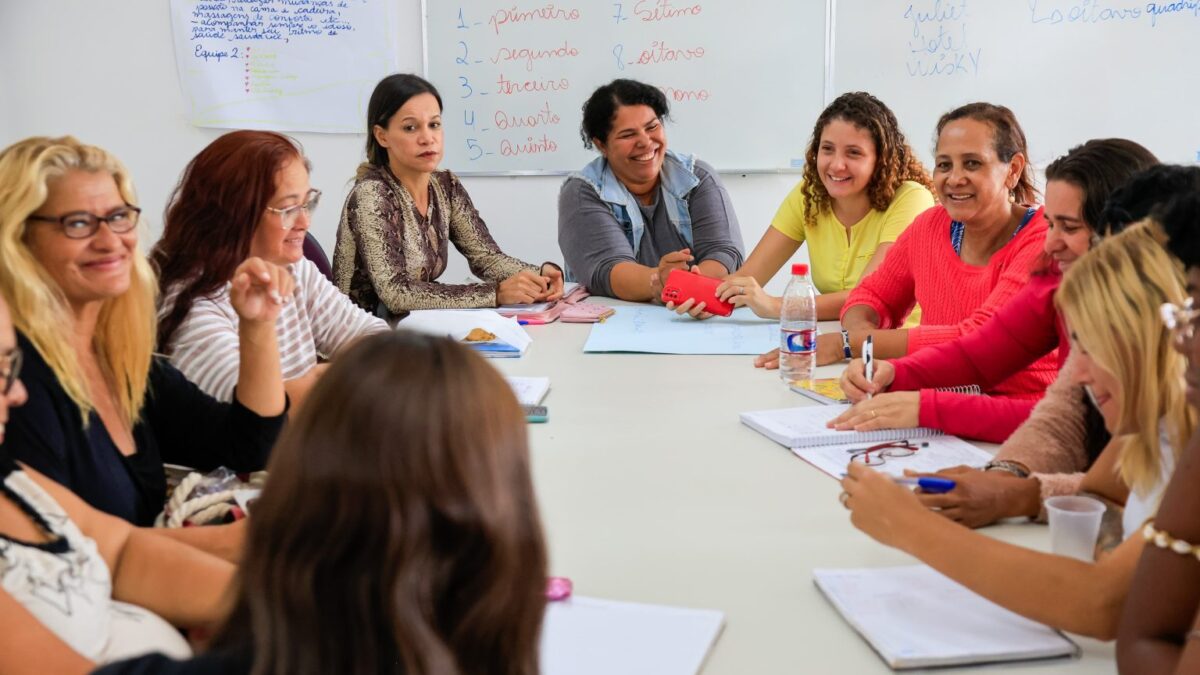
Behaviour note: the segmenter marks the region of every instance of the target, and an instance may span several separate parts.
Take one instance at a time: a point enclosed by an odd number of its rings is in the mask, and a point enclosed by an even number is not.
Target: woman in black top
[[[29,393],[29,403],[11,414],[6,444],[15,458],[75,492],[94,507],[140,525],[150,524],[163,505],[165,486],[162,462],[183,463],[205,471],[223,464],[244,471],[261,469],[284,419],[286,404],[273,325],[281,304],[291,296],[292,280],[283,269],[252,257],[236,272],[232,292],[241,321],[241,371],[235,404],[222,405],[200,392],[166,362],[154,356],[156,279],[138,245],[138,214],[132,185],[124,166],[104,150],[66,138],[27,138],[0,153],[0,287],[9,305],[27,363],[24,380]],[[213,540],[217,533],[207,528],[172,531],[172,535],[226,556]],[[251,286],[266,293],[250,293]]]

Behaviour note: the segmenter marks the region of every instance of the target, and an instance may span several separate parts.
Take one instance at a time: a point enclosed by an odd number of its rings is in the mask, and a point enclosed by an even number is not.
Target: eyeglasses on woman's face
[[[105,216],[100,216],[84,211],[71,212],[59,216],[33,215],[28,216],[27,220],[52,223],[58,223],[66,237],[73,239],[86,239],[95,235],[99,228],[101,223],[105,223],[113,233],[122,234],[132,231],[136,227],[141,209],[130,204],[116,209]]]
[[[284,208],[265,207],[267,211],[276,214],[280,217],[280,223],[282,228],[286,230],[292,230],[301,212],[311,215],[319,203],[320,198],[322,194],[320,190],[312,189],[307,194],[306,199],[303,203]]]
[[[23,359],[23,354],[19,348],[15,347],[6,353],[0,354],[0,382],[3,386],[0,395],[9,395],[19,376]]]

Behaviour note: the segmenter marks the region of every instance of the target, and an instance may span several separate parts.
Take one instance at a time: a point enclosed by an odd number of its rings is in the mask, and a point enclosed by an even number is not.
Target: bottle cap
[[[809,267],[808,264],[801,263],[797,263],[792,265],[791,271],[792,275],[807,275],[809,271]]]

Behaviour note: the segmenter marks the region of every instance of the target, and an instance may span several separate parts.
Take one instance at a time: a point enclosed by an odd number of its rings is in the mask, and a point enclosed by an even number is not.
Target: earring
[[[1011,204],[1015,204],[1016,202],[1015,189],[1009,189],[1008,200]]]

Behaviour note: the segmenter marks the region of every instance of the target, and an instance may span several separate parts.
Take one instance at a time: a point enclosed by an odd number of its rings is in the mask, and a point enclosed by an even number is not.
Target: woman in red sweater
[[[851,401],[859,402],[869,393],[888,391],[862,403],[836,420],[844,428],[906,427],[925,426],[962,436],[994,442],[1004,442],[1028,417],[1038,398],[977,396],[933,389],[974,384],[987,392],[1058,348],[1057,366],[1061,369],[1070,348],[1052,301],[1064,271],[1099,238],[1120,230],[1124,223],[1102,223],[1099,217],[1110,194],[1138,172],[1158,162],[1152,153],[1139,144],[1123,139],[1091,140],[1048,165],[1044,215],[1048,224],[1043,256],[1028,284],[979,328],[952,341],[937,344],[892,361],[876,361],[872,383],[866,380],[862,360],[853,361],[842,376],[842,385]]]
[[[895,243],[878,269],[864,278],[848,297],[841,314],[842,332],[820,335],[817,347],[817,364],[833,363],[857,355],[865,338],[872,334],[876,358],[899,357],[923,347],[948,341],[978,328],[1025,285],[1040,253],[1047,226],[1041,210],[1032,205],[1038,197],[1029,165],[1025,135],[1009,108],[982,102],[968,104],[944,114],[938,121],[933,182],[941,203],[919,215]],[[1037,397],[1052,380],[1057,369],[1054,359],[1047,356],[994,388],[999,393]],[[921,326],[910,329],[900,328],[916,303],[922,310]],[[756,366],[776,367],[777,352],[759,357]]]

